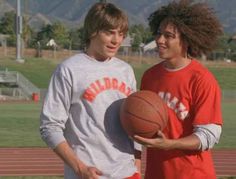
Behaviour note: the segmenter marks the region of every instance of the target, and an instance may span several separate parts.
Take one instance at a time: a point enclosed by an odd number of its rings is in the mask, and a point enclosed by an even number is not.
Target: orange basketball
[[[148,138],[152,138],[156,136],[156,135],[159,130],[163,130],[166,126],[168,120],[168,116],[167,107],[164,101],[155,93],[151,91],[146,90],[142,90],[132,94],[125,99],[121,107],[120,114],[120,118],[122,126],[129,136],[139,135],[140,136]]]

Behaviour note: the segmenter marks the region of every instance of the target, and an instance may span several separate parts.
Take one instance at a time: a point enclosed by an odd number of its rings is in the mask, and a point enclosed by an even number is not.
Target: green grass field
[[[24,64],[16,63],[15,59],[1,59],[0,57],[0,63],[2,68],[6,68],[7,67],[9,71],[16,71],[20,72],[33,83],[38,87],[41,88],[47,88],[50,77],[52,73],[55,68],[56,64],[51,61],[43,59],[31,58],[33,59],[26,59],[25,63]]]
[[[39,131],[39,116],[41,107],[41,103],[35,103],[0,103],[0,115],[1,113],[0,121],[1,125],[0,126],[0,147],[35,147],[39,146],[41,147],[45,145],[40,138]],[[223,114],[224,120],[223,131],[220,143],[214,147],[217,148],[236,148],[236,143],[235,139],[236,131],[235,132],[236,121],[234,118],[236,115],[235,105],[236,107],[236,101],[234,102],[223,102],[222,106],[223,108]]]
[[[39,118],[40,108],[41,104],[33,103],[0,103],[0,115],[1,113],[0,122],[0,138],[1,144],[0,142],[0,147],[17,147],[42,146],[46,145],[41,141],[39,134]]]
[[[25,102],[20,103],[0,103],[0,142],[1,140],[0,147],[29,147],[46,146],[40,139],[38,125],[39,127],[39,116],[41,107],[41,103]],[[34,84],[40,88],[47,88],[50,77],[57,64],[55,61],[34,58],[25,60],[27,61],[23,64],[16,63],[14,59],[0,59],[0,63],[2,67],[6,67],[11,70],[19,71],[32,81]],[[233,129],[236,125],[236,120],[234,120],[234,116],[236,116],[236,101],[228,100],[224,100],[222,104],[222,109],[223,113],[224,121],[223,131],[220,143],[215,148],[236,148],[236,140],[234,140],[234,136],[236,136],[236,131]],[[236,90],[236,66],[234,63],[235,67],[228,67],[220,65],[211,65],[209,68],[213,73],[219,82],[222,89]],[[143,73],[150,65],[144,64],[135,65],[134,69],[138,84],[138,88],[140,85],[140,80]]]
[[[37,58],[26,59],[25,63],[23,64],[17,63],[16,64],[15,59],[5,59],[0,57],[0,67],[2,68],[7,67],[9,71],[10,70],[15,71],[19,71],[38,87],[41,88],[47,88],[50,78],[51,75],[56,66],[59,62],[54,60],[43,59]],[[221,88],[225,90],[236,90],[236,63],[228,64],[226,65],[228,66],[221,65],[221,63],[216,62],[217,65],[211,65],[207,64],[208,67],[209,65],[209,70],[213,73],[218,81]],[[138,85],[138,88],[140,84],[140,80],[143,73],[147,68],[151,66],[152,65],[143,64],[135,65],[134,67]]]
[[[219,67],[221,68],[217,67],[218,68],[214,67],[209,67],[209,70],[213,73],[216,78],[222,89],[227,90],[236,90],[236,79],[235,81],[236,73],[236,66],[235,68]]]

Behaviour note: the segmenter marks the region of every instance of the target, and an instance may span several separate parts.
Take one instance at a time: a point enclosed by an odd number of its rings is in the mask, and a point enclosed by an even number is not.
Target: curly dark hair
[[[215,13],[212,8],[208,7],[207,3],[194,3],[189,0],[181,0],[178,2],[174,1],[165,6],[162,7],[151,14],[148,19],[150,28],[153,34],[156,35],[161,23],[165,21],[165,24],[171,23],[177,28],[181,35],[183,42],[187,44],[188,48],[187,52],[189,56],[196,57],[205,54],[213,50],[217,42],[218,37],[222,34],[222,27],[219,21],[215,15]]]

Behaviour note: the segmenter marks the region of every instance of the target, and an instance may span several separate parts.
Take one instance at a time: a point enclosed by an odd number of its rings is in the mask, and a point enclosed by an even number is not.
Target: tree
[[[52,25],[50,24],[46,24],[46,26],[45,24],[37,34],[35,45],[37,43],[40,43],[42,48],[45,48],[47,43],[52,37]]]
[[[7,39],[8,43],[8,45],[13,46],[17,45],[16,44],[16,30],[15,32],[16,26],[15,27],[16,21],[16,15],[15,11],[9,11],[11,12],[6,12],[0,21],[0,33],[9,35],[9,38]],[[22,37],[25,43],[25,46],[28,46],[30,40],[32,35],[33,31],[27,23],[25,17],[23,17],[23,32]]]
[[[142,24],[137,24],[139,25],[132,25],[129,29],[129,33],[130,35],[133,39],[132,46],[132,50],[136,51],[139,50],[139,47],[141,43],[145,43],[143,44],[150,42],[153,38],[151,32],[149,28],[145,28]]]
[[[27,47],[32,45],[32,39],[34,32],[30,26],[28,24],[28,19],[27,17],[23,17],[23,32],[22,37],[24,40],[24,46]]]
[[[14,11],[9,11],[11,12],[6,12],[2,18],[1,17],[0,24],[0,33],[9,35],[9,38],[6,40],[8,41],[8,45],[12,46],[16,44],[16,40],[15,25],[15,19],[16,15]]]
[[[69,38],[71,43],[71,48],[74,49],[83,49],[85,48],[85,44],[84,35],[83,36],[84,32],[84,28],[82,26],[81,28],[75,29],[70,30],[69,34]]]
[[[68,30],[65,27],[61,22],[55,22],[52,26],[52,37],[56,42],[58,45],[64,48],[69,48],[70,43]]]
[[[16,15],[14,11],[9,11],[11,12],[6,12],[2,18],[0,24],[0,32],[3,34],[13,34],[15,33],[14,29],[15,29],[14,23],[15,25],[15,15]]]
[[[36,41],[39,41],[42,45],[43,48],[45,48],[47,43],[50,39],[54,39],[57,44],[58,45],[63,48],[69,48],[70,43],[69,39],[69,35],[68,31],[65,27],[61,22],[56,22],[51,25],[52,24],[48,24],[42,27],[40,31],[38,32],[37,36]]]
[[[132,47],[132,51],[139,51],[140,47],[140,45],[142,42],[142,38],[140,33],[135,34],[133,36]]]

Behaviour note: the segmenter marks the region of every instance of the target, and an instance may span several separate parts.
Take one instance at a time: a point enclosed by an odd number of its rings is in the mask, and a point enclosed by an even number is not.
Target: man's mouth
[[[161,52],[165,51],[167,48],[163,46],[158,46],[158,51]]]
[[[111,52],[116,51],[117,47],[108,46],[106,47],[110,50],[108,51],[113,51]]]

